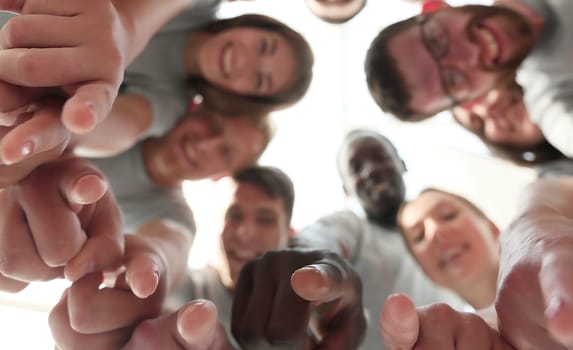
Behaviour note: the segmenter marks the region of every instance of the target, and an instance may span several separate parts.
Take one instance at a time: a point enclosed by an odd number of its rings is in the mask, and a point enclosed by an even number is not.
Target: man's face
[[[262,132],[257,126],[255,121],[248,117],[241,117],[225,118],[210,112],[195,111],[179,123],[162,139],[161,150],[163,155],[161,167],[165,173],[175,180],[196,179],[204,178],[234,171],[254,163],[264,146],[264,137]]]
[[[366,212],[374,214],[383,214],[398,207],[404,199],[405,193],[405,187],[402,175],[405,169],[402,162],[395,153],[392,147],[384,140],[374,135],[364,134],[352,139],[344,145],[339,158],[339,165],[344,185],[348,193],[357,197]]]
[[[334,21],[350,18],[362,9],[366,0],[305,0],[306,5],[313,14],[320,18],[325,19],[336,20]]]
[[[280,249],[286,247],[290,230],[282,198],[273,198],[254,184],[240,182],[235,184],[236,188],[230,204],[226,212],[223,231],[221,237],[221,247],[228,274],[227,278],[231,284],[230,288],[234,287],[243,266],[251,260],[270,250]]]
[[[462,103],[482,95],[492,88],[504,84],[513,79],[516,69],[533,47],[534,41],[531,28],[522,16],[509,9],[500,7],[475,5],[440,10],[428,15],[422,15],[408,28],[388,41],[388,53],[396,59],[399,72],[411,97],[409,105],[414,111],[429,115],[448,108],[457,103]]]

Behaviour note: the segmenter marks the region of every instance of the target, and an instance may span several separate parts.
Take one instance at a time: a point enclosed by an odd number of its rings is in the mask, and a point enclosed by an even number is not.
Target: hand
[[[71,134],[63,125],[60,119],[59,113],[62,102],[52,99],[44,101],[39,105],[18,115],[12,120],[6,121],[5,126],[0,126],[0,158],[4,164],[0,163],[0,189],[16,183],[33,171],[37,166],[60,157],[63,153],[71,138]]]
[[[30,281],[47,280],[66,275],[70,280],[75,280],[92,271],[116,267],[123,254],[123,240],[121,215],[113,197],[109,191],[102,175],[87,161],[75,158],[67,158],[41,166],[19,183],[4,190],[0,190],[0,206],[3,210],[0,219],[0,290],[15,291],[22,288]]]
[[[157,317],[161,312],[166,293],[165,263],[153,242],[134,234],[125,236],[126,241],[125,256],[123,266],[117,273],[108,273],[105,280],[111,287],[99,288],[104,279],[101,272],[91,274],[73,283],[65,299],[65,303],[61,302],[52,312],[50,324],[58,346],[62,349],[76,349],[75,344],[83,344],[82,349],[96,349],[104,343],[110,349],[119,349],[128,339],[134,327],[139,324],[142,320]]]
[[[315,250],[285,250],[269,252],[246,265],[242,271],[235,291],[232,314],[232,330],[236,340],[246,349],[284,349],[288,348],[305,349],[354,349],[361,343],[366,327],[361,298],[362,292],[359,278],[346,261],[334,253]],[[311,328],[317,333],[315,338],[308,333]]]
[[[129,341],[123,349],[128,350],[153,350],[157,349],[172,350],[233,350],[223,327],[218,323],[216,306],[208,300],[194,300],[169,315],[143,321],[135,329]]]
[[[434,304],[429,306],[416,308],[410,298],[401,294],[395,294],[388,297],[381,314],[380,323],[384,340],[388,350],[431,349],[449,350],[453,349],[468,350],[476,350],[489,349],[496,350],[513,349],[500,338],[498,333],[476,314],[456,311],[446,304]]]
[[[121,15],[110,0],[75,1],[71,0],[54,1],[32,0],[15,1],[11,0],[2,0],[0,4],[0,9],[22,14],[9,20],[0,33],[0,80],[4,81],[0,85],[0,112],[9,112],[33,103],[39,98],[46,95],[46,87],[57,87],[60,94],[69,98],[62,108],[62,122],[73,133],[86,133],[108,115],[122,79],[124,69],[130,54],[130,38],[133,33],[132,23]],[[49,94],[53,94],[55,89],[49,89]]]
[[[573,236],[571,232],[573,221],[560,215],[536,215],[533,223],[527,219],[517,220],[502,236],[502,246],[500,264],[500,274],[496,307],[500,332],[507,339],[518,349],[529,348],[549,350],[556,349],[573,349],[573,277],[570,270],[573,265]]]

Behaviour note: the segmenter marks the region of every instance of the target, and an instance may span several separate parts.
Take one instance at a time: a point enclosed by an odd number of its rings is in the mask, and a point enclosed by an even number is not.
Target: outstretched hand
[[[243,269],[235,291],[232,315],[232,324],[233,334],[241,346],[247,349],[271,349],[278,348],[315,349],[348,349],[355,348],[361,343],[366,327],[361,298],[361,283],[356,273],[344,259],[330,252],[314,250],[285,250],[269,252],[246,265]]]
[[[0,290],[16,291],[23,288],[31,281],[48,280],[66,275],[71,280],[75,280],[93,271],[116,267],[123,255],[123,239],[121,215],[112,194],[108,191],[103,175],[88,162],[77,158],[67,158],[46,164],[38,168],[18,184],[0,191],[0,206],[2,210],[0,217]]]
[[[380,321],[383,337],[388,350],[411,350],[420,348],[429,349],[452,350],[456,349],[463,350],[480,350],[484,349],[501,350],[514,349],[506,343],[492,327],[476,314],[456,311],[446,304],[437,304],[416,308],[410,298],[401,294],[395,294],[388,297],[381,314]]]

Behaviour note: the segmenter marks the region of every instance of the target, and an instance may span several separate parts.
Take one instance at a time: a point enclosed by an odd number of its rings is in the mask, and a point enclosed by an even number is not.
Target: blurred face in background
[[[495,224],[486,218],[467,202],[455,196],[444,192],[431,190],[421,194],[402,208],[398,220],[402,232],[409,249],[427,275],[436,283],[459,292],[466,288],[471,288],[477,283],[482,283],[491,279],[492,274],[496,274],[499,261],[498,242],[499,231]]]
[[[290,227],[282,198],[273,198],[259,187],[254,184],[246,182],[234,182],[234,193],[225,215],[224,226],[221,237],[221,245],[224,269],[223,280],[227,287],[233,289],[236,283],[241,270],[246,263],[270,250],[281,249],[287,247],[288,239],[293,233]]]

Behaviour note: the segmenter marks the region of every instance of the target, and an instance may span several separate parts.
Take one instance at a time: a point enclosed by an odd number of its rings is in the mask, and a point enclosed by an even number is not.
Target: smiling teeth
[[[229,46],[227,46],[223,54],[223,68],[224,72],[226,75],[230,75],[231,67],[231,47]]]
[[[440,262],[442,265],[446,265],[448,263],[459,254],[461,253],[463,249],[461,248],[457,248],[455,249],[451,249],[446,252],[442,257],[440,260]]]
[[[487,29],[484,28],[479,30],[488,47],[491,56],[493,60],[497,60],[498,59],[499,51],[499,47],[492,33]]]

